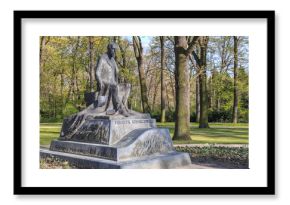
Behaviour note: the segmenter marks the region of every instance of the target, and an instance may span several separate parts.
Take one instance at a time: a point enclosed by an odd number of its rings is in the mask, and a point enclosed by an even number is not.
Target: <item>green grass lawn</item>
[[[205,143],[214,144],[248,144],[248,124],[244,123],[235,124],[229,123],[210,123],[210,128],[203,129],[199,129],[197,123],[191,123],[191,141],[172,141],[176,144],[207,144]],[[58,139],[61,127],[61,123],[40,123],[40,145],[49,145],[52,139]],[[157,123],[157,126],[161,128],[168,128],[172,138],[174,131],[174,125],[173,121],[168,123]]]
[[[200,129],[198,127],[198,123],[191,123],[191,132],[190,130],[191,137],[191,141],[174,141],[174,144],[207,144],[205,143],[214,144],[248,144],[248,124],[244,123],[232,124],[234,123],[209,123],[210,128],[206,128]],[[174,129],[174,124],[173,122],[171,123],[157,123],[159,128],[160,127],[164,127],[169,129],[171,136],[172,137],[173,137]]]

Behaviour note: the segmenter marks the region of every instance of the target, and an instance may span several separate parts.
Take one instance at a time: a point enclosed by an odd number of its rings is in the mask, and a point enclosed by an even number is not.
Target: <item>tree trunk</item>
[[[43,56],[46,43],[46,39],[45,36],[41,36],[40,41],[40,60],[39,58],[40,62],[40,76],[41,76],[43,71],[44,63],[45,62]]]
[[[208,100],[206,84],[206,72],[203,67],[203,71],[202,74],[201,74],[199,79],[200,83],[199,87],[200,93],[200,113],[199,128],[207,128],[209,127],[208,122]]]
[[[170,100],[168,99],[170,99],[169,94],[168,88],[165,86],[166,95],[167,101],[167,107],[169,112],[171,112]]]
[[[187,41],[185,36],[175,36],[175,45],[174,49],[175,53],[175,75],[176,81],[175,79],[176,93],[176,115],[175,130],[173,140],[190,140],[190,102],[189,98],[190,94],[189,79],[189,69],[187,68],[188,60],[188,56],[186,53],[186,49],[188,45]]]
[[[196,122],[199,122],[200,120],[200,97],[199,82],[199,76],[197,76],[196,79]]]
[[[145,77],[144,68],[143,58],[142,58],[138,60],[138,66],[139,76],[141,92],[141,96],[143,111],[144,113],[149,112],[150,112],[150,109],[148,101],[147,92],[147,88],[146,81]]]
[[[176,88],[175,83],[175,79],[171,76],[173,75],[169,74],[170,84],[171,89],[172,93],[173,99],[176,99],[175,86]],[[173,100],[173,107],[176,107],[176,102],[177,101]]]
[[[88,47],[89,53],[89,84],[90,92],[93,92],[94,90],[94,68],[93,64],[94,60],[93,55],[93,37],[91,36],[87,37],[89,38],[89,43]]]
[[[161,54],[161,118],[160,118],[162,123],[166,122],[166,95],[164,74],[165,66],[165,60],[164,43],[164,36],[160,36]]]
[[[155,78],[154,83],[155,81],[154,86],[153,98],[152,107],[151,106],[152,110],[155,110],[156,96],[157,96],[158,88],[160,81],[156,80],[158,79],[158,74],[159,73],[155,72]]]
[[[57,107],[56,97],[55,92],[56,94],[56,84],[54,84],[53,87],[53,93],[55,94],[52,95],[53,101],[53,118],[56,119],[57,115],[57,109],[56,105]],[[56,77],[55,75],[54,77]]]
[[[64,106],[64,91],[63,93],[64,87],[64,69],[62,69],[61,72],[61,84],[60,82],[61,86],[61,91],[60,89],[61,93],[61,114],[62,120],[64,116],[64,112],[63,112],[65,107]]]
[[[141,97],[143,112],[145,113],[150,112],[150,109],[148,101],[147,92],[147,87],[146,82],[144,69],[143,54],[143,49],[141,39],[138,35],[138,37],[134,36],[133,39],[133,43],[134,51],[138,66],[139,76],[140,85],[141,91]]]
[[[212,107],[212,76],[211,76],[208,81],[208,108],[211,109]]]
[[[238,88],[237,84],[238,76],[238,44],[238,40],[237,36],[234,36],[234,96],[233,109],[233,113],[232,117],[233,119],[233,123],[237,123],[238,121]]]
[[[200,97],[200,115],[199,128],[207,128],[209,127],[208,122],[208,99],[207,84],[206,65],[206,53],[207,47],[208,37],[202,37],[200,41],[200,46],[201,50],[200,57],[201,64],[200,69],[199,83]]]
[[[211,106],[212,110],[215,110],[217,107],[217,102],[216,87],[214,85],[214,84],[216,80],[216,74],[217,72],[215,66],[214,68],[211,72]]]
[[[127,65],[127,61],[126,50],[125,51],[126,47],[125,49],[121,44],[119,44],[120,52],[122,60],[118,61],[117,61],[123,70],[127,70],[129,74],[129,69]],[[124,83],[128,83],[127,79],[124,77],[121,79],[120,80],[120,82]],[[120,78],[120,76],[118,77]]]
[[[220,98],[218,95],[216,102],[216,108],[219,113],[221,106]]]

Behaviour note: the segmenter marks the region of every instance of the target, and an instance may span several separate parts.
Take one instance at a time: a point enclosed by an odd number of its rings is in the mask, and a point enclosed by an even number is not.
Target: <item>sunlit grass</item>
[[[191,123],[191,127],[190,131],[191,137],[191,141],[174,141],[175,144],[195,144],[193,143],[202,144],[206,143],[213,144],[247,144],[248,142],[248,124],[244,123],[232,124],[234,123],[211,123],[209,124],[210,128],[206,128],[200,129],[198,127],[198,123]],[[168,128],[172,137],[173,137],[174,131],[174,123],[157,123],[159,128],[160,127]]]
[[[49,145],[51,141],[58,138],[60,133],[61,127],[61,123],[41,123],[40,126],[40,145]]]

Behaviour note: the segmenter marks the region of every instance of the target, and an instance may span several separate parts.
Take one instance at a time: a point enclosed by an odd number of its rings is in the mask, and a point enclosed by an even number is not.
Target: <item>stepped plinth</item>
[[[41,149],[41,157],[56,157],[73,163],[76,167],[83,168],[108,168],[112,169],[133,168],[175,168],[191,164],[189,154],[185,153],[176,152],[173,145],[168,129],[161,128],[157,128],[155,119],[151,119],[149,115],[143,115],[142,118],[130,117],[123,118],[111,116],[102,116],[91,119],[86,119],[78,129],[68,138],[63,133],[69,133],[68,130],[70,119],[64,120],[60,138],[52,141],[49,150]]]

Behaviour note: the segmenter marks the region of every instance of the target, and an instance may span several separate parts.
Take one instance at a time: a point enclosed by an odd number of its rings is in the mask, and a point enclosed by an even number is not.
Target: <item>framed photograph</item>
[[[275,11],[14,11],[14,195],[38,194],[101,195],[219,195],[271,195],[275,194]]]

